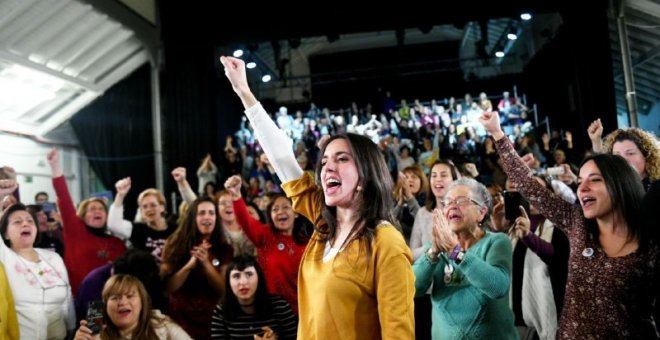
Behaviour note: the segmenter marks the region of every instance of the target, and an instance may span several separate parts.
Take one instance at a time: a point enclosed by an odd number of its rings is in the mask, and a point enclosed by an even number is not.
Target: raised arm
[[[12,179],[2,179],[0,182],[0,203],[7,196],[11,195],[17,187],[16,181]],[[4,241],[0,241],[0,262],[4,262],[7,255],[10,250],[6,245]],[[1,217],[3,212],[0,212]]]
[[[58,207],[59,207],[63,223],[63,233],[66,235],[73,236],[84,231],[84,225],[77,215],[75,206],[73,202],[66,183],[60,163],[60,159],[57,151],[54,147],[47,155],[48,162],[51,169],[53,185],[58,199]],[[79,229],[77,230],[72,230],[72,228]]]
[[[581,214],[579,209],[568,203],[555,194],[548,190],[534,179],[530,170],[515,150],[510,142],[506,137],[501,129],[498,112],[484,112],[479,120],[492,135],[495,141],[495,145],[502,160],[504,170],[514,183],[523,196],[542,213],[543,216],[556,223],[557,227],[568,227],[572,225],[573,221],[581,220]]]
[[[176,167],[171,173],[174,179],[177,184],[178,189],[184,201],[190,205],[197,197],[190,186],[186,178],[186,168],[182,167]]]
[[[115,199],[109,210],[108,215],[107,223],[110,230],[114,235],[123,239],[129,239],[132,233],[133,225],[130,221],[123,218],[124,209],[123,208],[123,202],[131,187],[131,178],[129,177],[118,180],[115,185],[116,189],[116,194]]]
[[[591,123],[587,130],[587,132],[592,144],[592,150],[597,153],[602,153],[603,151],[602,144],[602,140],[603,126],[600,119],[597,119]]]
[[[250,216],[245,203],[242,198],[240,189],[242,184],[242,178],[237,175],[233,175],[224,184],[225,188],[231,195],[233,202],[234,211],[237,221],[248,238],[255,246],[259,247],[263,245],[264,241],[264,237],[269,230],[268,226],[264,225],[259,221]]]
[[[220,61],[223,65],[225,70],[225,74],[231,83],[233,89],[242,101],[246,114],[254,129],[254,133],[264,151],[267,155],[280,179],[284,182],[291,181],[302,177],[303,171],[298,164],[295,158],[292,147],[292,141],[283,131],[279,129],[254,96],[249,88],[246,76],[245,64],[242,60],[231,57],[221,57]]]
[[[0,179],[0,202],[7,196],[11,195],[16,189],[18,186],[15,179]]]

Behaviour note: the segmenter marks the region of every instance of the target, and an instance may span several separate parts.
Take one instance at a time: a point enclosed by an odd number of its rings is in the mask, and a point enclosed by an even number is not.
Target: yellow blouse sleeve
[[[377,232],[374,252],[375,260],[375,283],[382,339],[415,339],[414,309],[415,279],[412,269],[412,255],[400,232],[393,227],[378,227]]]
[[[316,185],[312,177],[309,173],[305,172],[303,176],[295,180],[287,182],[282,184],[282,187],[287,196],[292,199],[294,211],[304,216],[317,226],[325,223],[320,219],[323,196],[322,188]]]

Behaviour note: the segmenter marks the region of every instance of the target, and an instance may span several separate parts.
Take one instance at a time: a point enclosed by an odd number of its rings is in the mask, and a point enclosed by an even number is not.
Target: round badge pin
[[[591,248],[585,248],[582,253],[583,256],[586,257],[590,257],[594,254],[594,250]]]
[[[452,275],[454,271],[454,269],[452,265],[448,264],[444,266],[444,273],[443,280],[445,284],[448,284],[452,282]]]
[[[278,243],[277,247],[279,251],[283,251],[285,249],[285,245],[282,243]]]

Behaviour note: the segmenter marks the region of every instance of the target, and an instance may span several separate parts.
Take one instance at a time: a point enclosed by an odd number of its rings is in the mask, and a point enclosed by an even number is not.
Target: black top
[[[133,246],[133,247],[147,251],[154,255],[156,258],[160,259],[162,255],[162,250],[168,237],[176,230],[176,224],[168,223],[166,230],[158,231],[148,227],[145,223],[134,223],[132,232],[129,240]]]
[[[238,339],[253,340],[255,335],[263,336],[264,332],[261,328],[267,326],[272,329],[280,340],[292,339],[296,339],[297,333],[297,325],[298,321],[290,306],[285,300],[278,296],[271,296],[271,304],[272,312],[266,319],[257,319],[254,315],[246,314],[241,312],[238,316],[236,320],[232,321],[225,319],[222,305],[217,305],[214,311],[211,326],[211,337],[214,339]]]

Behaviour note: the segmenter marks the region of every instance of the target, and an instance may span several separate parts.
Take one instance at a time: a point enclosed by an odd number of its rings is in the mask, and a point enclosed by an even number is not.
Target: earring
[[[356,192],[357,191],[359,192],[363,190],[362,186],[358,185],[356,188]]]

